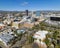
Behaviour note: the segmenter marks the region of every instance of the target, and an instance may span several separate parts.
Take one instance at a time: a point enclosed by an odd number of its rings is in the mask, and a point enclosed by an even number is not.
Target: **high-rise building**
[[[26,10],[26,14],[28,17],[28,10]]]

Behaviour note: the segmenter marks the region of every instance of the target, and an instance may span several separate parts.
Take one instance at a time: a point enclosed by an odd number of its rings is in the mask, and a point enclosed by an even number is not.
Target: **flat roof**
[[[11,39],[14,37],[13,35],[6,33],[1,34],[3,33],[0,34],[0,39],[6,43],[8,43],[10,40]]]

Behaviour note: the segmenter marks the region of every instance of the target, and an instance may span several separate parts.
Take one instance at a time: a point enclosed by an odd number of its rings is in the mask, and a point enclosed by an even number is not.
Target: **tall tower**
[[[28,10],[26,10],[26,14],[28,17]]]

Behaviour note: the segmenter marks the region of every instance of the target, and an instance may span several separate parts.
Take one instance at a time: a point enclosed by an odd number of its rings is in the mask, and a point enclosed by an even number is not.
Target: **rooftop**
[[[40,39],[43,40],[46,36],[45,35],[49,32],[47,31],[39,31],[35,33],[33,37],[34,38]]]
[[[10,34],[12,33],[8,32],[5,32],[7,33],[0,33],[0,41],[3,41],[3,43],[8,44],[8,43],[14,36]]]

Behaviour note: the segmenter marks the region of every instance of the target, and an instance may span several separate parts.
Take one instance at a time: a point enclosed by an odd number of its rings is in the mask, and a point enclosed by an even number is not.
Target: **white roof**
[[[45,37],[46,39],[46,33],[47,35],[48,31],[39,31],[34,34],[33,38],[35,38],[43,40]]]

